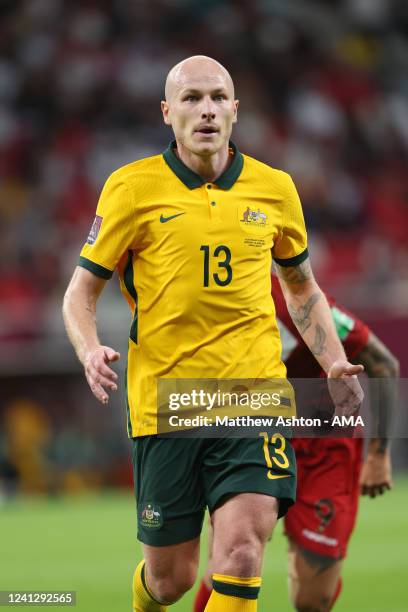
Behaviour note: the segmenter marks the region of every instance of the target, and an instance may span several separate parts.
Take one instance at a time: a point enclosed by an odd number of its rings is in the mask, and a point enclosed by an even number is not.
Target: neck
[[[188,167],[202,178],[205,182],[214,182],[227,168],[231,163],[228,144],[220,150],[213,154],[206,156],[200,156],[187,149],[178,141],[176,152],[180,160]]]

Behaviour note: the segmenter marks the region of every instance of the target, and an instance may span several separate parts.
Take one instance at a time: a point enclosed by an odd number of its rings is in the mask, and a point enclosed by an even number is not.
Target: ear
[[[232,123],[237,123],[238,119],[238,112],[239,100],[234,100],[234,114],[233,118]]]
[[[163,116],[164,123],[167,125],[171,125],[170,114],[170,110],[167,101],[161,101],[161,109]]]

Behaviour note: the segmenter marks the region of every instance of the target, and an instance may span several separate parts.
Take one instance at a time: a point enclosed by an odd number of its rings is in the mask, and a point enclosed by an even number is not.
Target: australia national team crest
[[[98,215],[96,215],[94,221],[87,239],[87,243],[91,245],[93,245],[95,242],[98,236],[102,223],[103,217]]]
[[[161,509],[158,505],[151,503],[147,503],[143,506],[140,517],[140,522],[143,527],[154,529],[158,529],[162,527],[163,523],[163,517]]]
[[[238,217],[241,229],[250,233],[262,233],[264,234],[269,224],[268,214],[261,208],[255,205],[240,205],[238,208]]]

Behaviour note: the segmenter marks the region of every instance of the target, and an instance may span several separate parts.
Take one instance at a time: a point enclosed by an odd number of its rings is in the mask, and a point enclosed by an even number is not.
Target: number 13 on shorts
[[[285,469],[289,468],[289,460],[285,451],[286,445],[286,439],[281,433],[273,433],[269,440],[269,435],[265,432],[262,432],[258,435],[264,439],[263,447],[265,459],[268,468],[267,477],[272,480],[280,478],[284,478],[290,476],[287,474],[276,474],[271,471],[274,465],[281,469]],[[269,444],[271,444],[274,453],[271,455]]]

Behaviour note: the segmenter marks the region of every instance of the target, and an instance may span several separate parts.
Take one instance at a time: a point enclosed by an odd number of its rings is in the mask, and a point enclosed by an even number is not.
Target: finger
[[[114,381],[117,381],[118,377],[116,373],[110,368],[101,360],[97,360],[91,364],[97,373],[102,375],[107,378]]]
[[[105,390],[102,387],[102,386],[97,383],[93,381],[88,381],[88,383],[94,396],[103,404],[107,404],[109,400],[109,397]]]
[[[109,378],[102,375],[96,368],[91,366],[88,370],[89,377],[91,382],[110,389],[116,392],[117,388],[116,383]]]
[[[351,364],[344,367],[344,373],[349,376],[354,376],[359,374],[363,372],[365,367],[361,364],[355,365],[356,364]]]
[[[381,495],[388,490],[390,490],[390,484],[386,482],[382,482],[372,486],[377,490],[377,494],[379,494]]]
[[[341,417],[345,415],[344,407],[341,405],[337,405],[336,403],[334,415],[337,417]]]
[[[350,377],[356,375],[360,373],[364,370],[364,366],[361,364],[355,365],[348,362],[338,361],[333,364],[330,369],[328,373],[328,378],[333,378]]]
[[[361,403],[355,404],[356,403],[349,405],[348,404],[345,410],[345,415],[347,416],[351,416],[358,412],[361,406]]]
[[[385,486],[383,485],[375,485],[377,486],[373,486],[373,497],[375,497],[381,495],[385,492]]]
[[[114,362],[119,360],[120,358],[120,353],[110,348],[106,348],[104,352],[105,359],[109,362]]]

